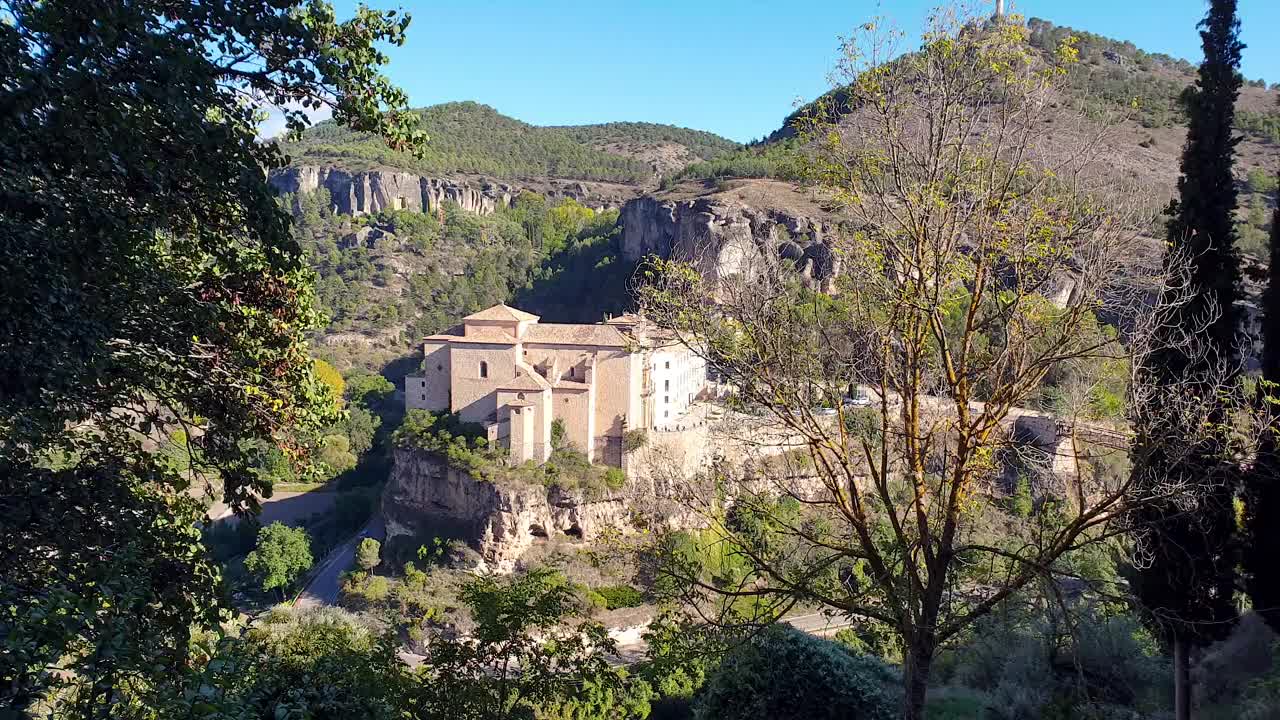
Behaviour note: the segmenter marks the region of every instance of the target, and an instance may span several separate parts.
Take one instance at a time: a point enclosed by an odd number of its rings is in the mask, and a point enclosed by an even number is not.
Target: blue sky
[[[886,15],[915,37],[933,0],[759,1],[675,0],[545,0],[457,2],[414,0],[365,0],[373,7],[406,9],[414,17],[405,47],[391,49],[390,77],[408,92],[414,107],[455,100],[476,100],[532,124],[574,124],[623,120],[662,122],[711,131],[742,142],[776,130],[797,99],[808,100],[828,89],[827,76],[836,57],[838,36],[873,16]],[[1195,25],[1207,6],[1200,0],[1024,0],[1012,3],[1014,12],[1133,42],[1145,50],[1198,60],[1200,50]],[[1242,70],[1246,77],[1280,81],[1280,0],[1238,0],[1246,48]],[[356,2],[337,0],[340,17],[349,15]]]

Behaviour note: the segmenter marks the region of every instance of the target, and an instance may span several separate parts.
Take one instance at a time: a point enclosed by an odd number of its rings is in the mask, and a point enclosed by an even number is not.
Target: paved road
[[[385,538],[385,524],[379,511],[370,520],[362,531],[331,551],[325,559],[294,603],[295,607],[302,609],[336,604],[340,592],[341,576],[353,567],[356,546],[363,537],[371,537],[382,542]]]
[[[329,512],[339,497],[339,493],[327,489],[302,492],[277,492],[271,498],[262,500],[262,512],[257,519],[264,526],[276,521],[291,525],[299,525],[312,514]],[[207,511],[210,518],[216,522],[220,521],[239,522],[227,506],[220,502],[215,502]]]

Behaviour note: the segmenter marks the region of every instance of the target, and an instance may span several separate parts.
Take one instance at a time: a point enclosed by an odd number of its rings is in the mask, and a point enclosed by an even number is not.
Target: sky
[[[413,107],[469,99],[492,106],[505,114],[536,125],[578,124],[614,121],[651,121],[711,131],[737,141],[749,141],[774,131],[795,105],[829,90],[828,76],[838,54],[838,37],[875,16],[887,16],[915,39],[929,10],[938,0],[793,0],[764,2],[757,0],[540,0],[461,2],[414,0],[365,0],[371,7],[408,10],[413,19],[405,46],[389,49],[388,76],[407,92]],[[1143,49],[1198,61],[1201,51],[1195,25],[1207,9],[1204,0],[1024,0],[1009,3],[1011,11],[1134,43]],[[1280,0],[1238,0],[1245,49],[1242,70],[1246,78],[1280,82]],[[340,18],[349,16],[356,4],[353,0],[335,0]]]

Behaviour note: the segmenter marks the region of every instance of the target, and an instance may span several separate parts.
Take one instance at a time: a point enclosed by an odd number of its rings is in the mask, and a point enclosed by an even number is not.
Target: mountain
[[[1046,53],[1053,52],[1066,37],[1075,36],[1080,60],[1070,69],[1064,104],[1081,105],[1092,111],[1123,116],[1103,142],[1108,172],[1121,172],[1150,189],[1149,200],[1154,210],[1163,206],[1173,194],[1186,132],[1182,95],[1196,81],[1196,66],[1186,60],[1146,52],[1129,43],[1032,18],[1028,22],[1031,45]],[[1261,257],[1265,252],[1265,231],[1270,199],[1265,195],[1280,164],[1280,85],[1269,87],[1261,80],[1251,80],[1242,88],[1237,105],[1236,126],[1241,135],[1235,167],[1240,188],[1241,247],[1246,253]],[[761,143],[690,165],[664,179],[664,187],[673,187],[681,181],[734,178],[793,179],[788,158],[797,145],[796,121],[814,112],[819,100],[839,114],[853,114],[843,90],[837,88],[787,116],[781,126]],[[1075,142],[1072,129],[1064,123],[1048,125],[1045,130],[1067,144]]]
[[[737,143],[707,132],[651,123],[626,122],[573,126],[534,126],[504,115],[488,106],[473,102],[456,102],[415,109],[430,140],[421,158],[388,149],[376,138],[344,128],[329,120],[306,130],[300,139],[283,144],[295,165],[308,166],[334,165],[352,172],[384,167],[422,175],[473,174],[502,179],[555,178],[640,184],[694,161],[714,159],[739,148]]]
[[[286,147],[296,165],[276,179],[301,211],[304,197],[319,192],[327,201],[310,200],[311,217],[300,233],[322,278],[320,299],[334,320],[323,337],[334,351],[350,345],[351,362],[367,362],[369,344],[395,355],[412,339],[447,326],[467,311],[501,299],[526,304],[549,319],[590,321],[626,306],[624,285],[641,254],[665,253],[695,240],[712,243],[726,253],[785,251],[803,263],[815,282],[826,283],[839,267],[823,245],[839,224],[797,180],[791,161],[799,144],[791,123],[814,107],[801,107],[763,142],[745,147],[709,133],[647,123],[538,127],[507,117],[486,106],[467,101],[419,109],[431,140],[422,159],[390,151],[373,139],[323,122]],[[1031,44],[1048,53],[1069,35],[1076,37],[1080,62],[1073,67],[1063,102],[1126,115],[1106,140],[1104,172],[1123,173],[1151,190],[1145,197],[1155,210],[1173,196],[1186,129],[1180,96],[1195,80],[1195,66],[1184,60],[1145,52],[1131,44],[1031,18]],[[1280,165],[1280,93],[1255,79],[1243,88],[1237,109],[1240,245],[1245,254],[1263,255],[1275,169]],[[1050,122],[1044,132],[1065,145],[1076,141],[1068,122]],[[838,89],[825,97],[841,105]]]

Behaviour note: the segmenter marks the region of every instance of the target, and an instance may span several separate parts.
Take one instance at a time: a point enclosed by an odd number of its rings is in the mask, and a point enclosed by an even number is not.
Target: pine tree
[[[1144,492],[1159,497],[1155,487],[1172,489],[1166,501],[1146,504],[1136,515],[1135,552],[1138,561],[1134,589],[1152,627],[1174,648],[1177,718],[1189,717],[1189,651],[1222,635],[1236,615],[1233,599],[1235,559],[1233,499],[1237,474],[1226,456],[1226,398],[1236,378],[1238,325],[1237,297],[1241,280],[1232,219],[1237,199],[1232,173],[1234,104],[1242,81],[1238,69],[1241,56],[1236,0],[1214,0],[1200,26],[1204,56],[1196,86],[1188,92],[1189,130],[1183,153],[1177,199],[1170,205],[1168,264],[1189,262],[1190,299],[1169,304],[1173,309],[1163,329],[1165,343],[1147,357],[1141,369],[1143,380],[1156,389],[1135,412],[1134,480]],[[1199,403],[1200,412],[1186,413],[1188,399]]]
[[[1256,460],[1245,484],[1245,540],[1243,558],[1247,590],[1254,608],[1274,630],[1280,631],[1280,573],[1275,572],[1275,559],[1280,552],[1280,432],[1274,423],[1268,423],[1261,433]],[[1277,206],[1273,215],[1269,239],[1270,259],[1268,270],[1268,284],[1264,294],[1262,332],[1261,376],[1262,382],[1259,391],[1260,409],[1269,416],[1280,414],[1280,191],[1276,191]]]

